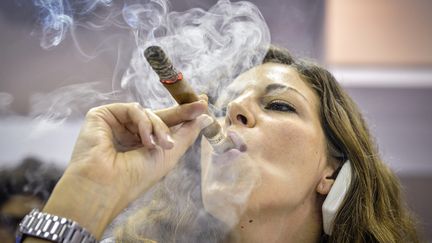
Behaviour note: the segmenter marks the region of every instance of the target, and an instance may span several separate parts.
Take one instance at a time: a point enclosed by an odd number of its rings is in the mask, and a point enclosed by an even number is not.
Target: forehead
[[[228,86],[226,90],[220,98],[220,101],[236,97],[229,97],[232,96],[236,96],[245,92],[264,92],[266,87],[271,84],[280,84],[297,90],[308,100],[310,104],[315,106],[318,102],[316,95],[306,82],[301,79],[295,68],[284,64],[272,63],[266,63],[253,68],[245,72],[238,77]]]

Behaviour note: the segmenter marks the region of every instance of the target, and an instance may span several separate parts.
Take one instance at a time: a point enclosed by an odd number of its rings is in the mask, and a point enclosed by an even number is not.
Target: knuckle
[[[138,102],[134,102],[130,104],[132,108],[139,109],[137,110],[142,110],[143,108]]]
[[[142,119],[144,120],[140,120],[138,123],[138,127],[139,127],[146,131],[151,130],[153,125],[151,120],[149,119]]]
[[[97,117],[101,114],[102,110],[106,107],[102,106],[97,106],[99,107],[94,107],[88,110],[88,112],[87,112],[85,117],[87,118],[85,119],[89,119]]]
[[[192,109],[191,104],[186,105],[188,106],[184,106],[182,110],[180,115],[181,115],[182,118],[187,119],[193,116],[194,114],[194,110]]]
[[[153,115],[154,113],[151,109],[147,108],[144,108],[144,112],[148,115]]]

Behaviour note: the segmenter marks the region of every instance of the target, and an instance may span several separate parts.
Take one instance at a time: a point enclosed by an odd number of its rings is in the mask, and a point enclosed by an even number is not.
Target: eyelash
[[[268,103],[264,108],[268,110],[273,110],[283,112],[296,112],[296,109],[291,105],[283,101],[276,100]],[[223,106],[216,115],[216,117],[222,117],[226,116],[227,108],[227,106]]]
[[[291,105],[285,102],[277,100],[273,101],[272,101],[265,105],[267,106],[263,107],[268,110],[273,110],[283,112],[296,112],[296,109]]]

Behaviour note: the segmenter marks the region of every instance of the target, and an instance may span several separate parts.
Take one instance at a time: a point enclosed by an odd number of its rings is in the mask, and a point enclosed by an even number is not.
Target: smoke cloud
[[[40,9],[40,18],[42,26],[41,46],[45,48],[51,48],[60,44],[69,31],[79,50],[80,44],[75,32],[78,27],[98,32],[111,28],[116,28],[122,30],[128,30],[135,45],[128,68],[123,74],[121,80],[114,80],[113,87],[119,87],[136,101],[147,107],[158,108],[172,105],[173,101],[168,93],[158,81],[157,77],[148,64],[143,55],[145,48],[151,45],[160,45],[170,57],[177,69],[183,72],[185,77],[199,93],[207,93],[213,101],[222,88],[240,73],[260,63],[270,42],[270,36],[268,28],[262,16],[256,6],[248,2],[240,2],[232,3],[227,0],[219,1],[207,11],[197,8],[182,12],[170,12],[169,4],[166,0],[123,1],[121,3],[105,0],[69,1],[61,0],[35,0],[34,4]]]
[[[1,116],[10,115],[13,113],[10,108],[11,105],[13,101],[13,97],[11,94],[4,92],[0,92],[0,114]]]
[[[42,27],[41,46],[48,49],[58,46],[70,34],[80,52],[82,51],[76,32],[78,28],[100,32],[114,28],[127,32],[134,44],[128,64],[119,80],[113,80],[113,86],[122,88],[108,93],[100,93],[92,83],[68,86],[46,95],[34,95],[32,114],[46,120],[61,120],[73,115],[78,114],[92,106],[114,101],[138,101],[144,106],[154,109],[174,105],[174,101],[162,85],[144,57],[144,50],[150,45],[160,45],[170,57],[177,70],[181,71],[198,93],[206,93],[213,104],[223,89],[239,74],[261,62],[270,43],[269,30],[260,12],[254,4],[245,1],[232,3],[227,0],[220,0],[208,10],[196,8],[183,12],[174,12],[169,9],[169,3],[164,0],[126,0],[122,1],[94,0],[69,1],[65,0],[34,0],[34,5],[40,9],[40,18]],[[177,168],[153,189],[138,206],[130,209],[115,222],[128,222],[129,215],[145,215],[140,219],[136,216],[133,222],[139,222],[138,226],[129,227],[163,242],[202,242],[197,239],[217,242],[237,220],[236,215],[227,215],[228,225],[221,225],[219,221],[205,211],[202,206],[199,149],[191,149]],[[205,184],[209,190],[217,191],[219,196],[225,191],[223,204],[232,198],[234,207],[231,211],[239,211],[238,207],[245,203],[258,177],[254,168],[247,164],[234,163],[230,165],[214,164]],[[134,213],[142,210],[141,204],[148,204],[144,213]],[[217,198],[209,198],[217,204]],[[164,215],[172,215],[167,220]],[[156,222],[150,220],[164,218]],[[119,49],[119,53],[128,52]],[[126,66],[120,62],[117,66]],[[156,200],[153,195],[159,195]],[[211,201],[206,202],[211,205]]]
[[[70,117],[82,117],[88,109],[107,103],[121,100],[121,93],[117,92],[111,92],[103,93],[97,90],[98,82],[93,82],[91,83],[75,84],[62,87],[48,94],[37,93],[31,96],[30,100],[31,104],[31,111],[30,115],[41,120],[60,121]]]
[[[79,18],[86,15],[101,5],[106,6],[110,6],[112,2],[111,0],[102,0],[80,1],[47,0],[34,0],[33,3],[39,9],[42,34],[41,45],[42,47],[47,49],[59,45],[65,38],[68,31],[73,31],[73,29],[77,23],[74,22],[74,18]]]

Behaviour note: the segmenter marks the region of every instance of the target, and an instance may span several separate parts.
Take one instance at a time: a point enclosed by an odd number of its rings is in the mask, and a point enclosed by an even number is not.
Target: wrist
[[[98,239],[100,238],[107,225],[120,213],[123,208],[121,204],[120,196],[114,188],[97,184],[86,178],[68,175],[65,174],[60,180],[56,186],[48,201],[43,209],[44,212],[70,219],[76,222],[82,227],[86,229]]]
[[[93,235],[89,231],[82,227],[76,222],[69,219],[50,214],[34,209],[26,215],[19,225],[19,229],[17,233],[16,242],[21,242],[28,237],[39,239],[47,240],[51,242],[76,243],[80,242],[83,243],[96,243],[97,241]]]

